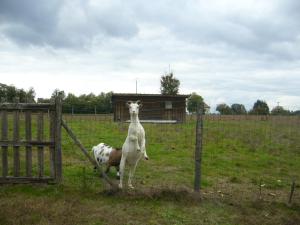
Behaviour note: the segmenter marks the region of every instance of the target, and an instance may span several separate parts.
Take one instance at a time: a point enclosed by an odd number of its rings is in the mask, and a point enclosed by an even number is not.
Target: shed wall
[[[125,103],[130,100],[132,101],[141,100],[143,106],[141,107],[139,117],[142,120],[176,120],[179,122],[185,122],[186,107],[185,98],[168,97],[138,96],[113,96],[112,102],[113,100],[114,121],[125,121],[130,119],[129,111]],[[166,109],[165,105],[167,100],[172,102],[172,109]]]

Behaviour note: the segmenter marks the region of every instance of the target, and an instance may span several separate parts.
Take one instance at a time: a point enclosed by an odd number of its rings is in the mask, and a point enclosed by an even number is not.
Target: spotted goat
[[[105,173],[107,173],[110,171],[110,167],[115,167],[117,171],[117,178],[119,178],[120,177],[119,168],[122,155],[122,152],[120,148],[114,148],[104,143],[101,143],[96,146],[93,147],[92,150],[93,153],[96,161],[98,165],[102,167],[102,166],[106,165],[106,168]]]

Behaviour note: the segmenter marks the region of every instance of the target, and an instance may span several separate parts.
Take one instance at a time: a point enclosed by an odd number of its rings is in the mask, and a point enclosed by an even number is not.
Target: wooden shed
[[[161,122],[169,123],[184,122],[186,115],[186,100],[191,95],[172,95],[150,94],[128,94],[114,93],[112,96],[112,103],[113,109],[114,121],[126,121],[130,119],[129,111],[126,105],[126,102],[131,100],[132,101],[140,100],[143,105],[140,110],[139,117],[142,122],[152,122],[163,123]]]

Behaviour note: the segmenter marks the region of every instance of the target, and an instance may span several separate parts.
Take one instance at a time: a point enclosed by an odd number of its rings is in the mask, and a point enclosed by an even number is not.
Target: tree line
[[[34,88],[29,88],[29,90],[20,89],[12,85],[8,85],[0,83],[0,98],[1,102],[8,102],[31,103],[49,103],[54,102],[55,97],[59,95],[63,101],[63,105],[62,109],[63,113],[82,113],[86,114],[103,113],[111,113],[112,109],[111,98],[112,92],[106,93],[102,92],[98,95],[91,93],[86,95],[86,94],[81,95],[77,96],[71,93],[66,96],[65,92],[57,89],[54,90],[50,98],[38,98],[35,101],[36,94]]]
[[[62,108],[62,112],[64,113],[81,114],[97,114],[112,113],[112,108],[111,97],[113,92],[109,92],[107,93],[101,92],[98,96],[93,93],[88,94],[84,94],[77,96],[76,95],[72,93],[68,93],[68,95],[65,94],[65,92],[57,89],[56,88],[52,94],[50,99],[44,99],[38,98],[38,103],[42,103],[53,102],[56,96],[60,96],[62,99],[63,103]]]
[[[15,102],[15,101],[23,103],[34,103],[36,94],[34,89],[33,88],[29,88],[29,90],[19,89],[12,85],[8,85],[0,83],[0,98],[1,102]]]
[[[37,98],[37,102],[35,99],[36,95],[34,88],[30,88],[27,90],[17,88],[12,85],[0,84],[0,96],[1,102],[13,102],[17,101],[21,103],[48,103],[53,102],[56,96],[61,96],[63,103],[63,107],[62,109],[63,113],[91,114],[104,113],[112,113],[112,108],[111,97],[114,92],[101,93],[97,95],[92,93],[88,94],[84,94],[77,96],[71,93],[65,94],[65,92],[57,89],[54,90],[50,98]],[[236,103],[230,106],[226,104],[217,104],[216,111],[223,115],[243,115],[247,114],[254,115],[300,115],[300,110],[293,112],[283,108],[282,106],[277,106],[270,110],[266,102],[262,100],[257,100],[254,104],[251,110],[247,111],[244,105]],[[161,94],[174,95],[178,94],[180,82],[170,73],[161,77]],[[191,113],[195,113],[197,109],[198,104],[204,102],[203,98],[194,91],[187,100],[187,110]]]
[[[248,112],[243,104],[241,104],[235,103],[230,106],[224,103],[220,104],[217,105],[216,110],[218,112],[222,115],[243,115],[247,114],[254,115],[300,115],[300,110],[294,111],[295,112],[285,109],[284,108],[284,107],[278,105],[271,110],[266,102],[262,100],[257,100],[249,111]]]

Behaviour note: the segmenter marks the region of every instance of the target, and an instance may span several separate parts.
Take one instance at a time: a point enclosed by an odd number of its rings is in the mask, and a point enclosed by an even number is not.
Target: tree
[[[275,107],[271,110],[271,114],[274,115],[289,115],[290,113],[290,111],[285,109],[281,106],[277,106]]]
[[[29,102],[34,102],[35,94],[35,92],[33,88],[31,88],[27,91],[26,91],[23,89],[19,89],[12,85],[8,85],[2,84],[0,82],[0,99],[7,102],[11,102],[15,101],[15,97],[16,99],[17,97],[20,103]]]
[[[254,105],[251,111],[250,110],[250,114],[261,115],[268,115],[269,113],[269,108],[266,102],[262,100],[257,100],[254,104]]]
[[[98,96],[98,98],[100,97],[102,98],[102,102],[101,103],[103,108],[102,111],[106,113],[112,113],[112,104],[111,100],[113,92],[110,92],[106,93],[101,93],[101,96]]]
[[[230,115],[232,114],[232,110],[231,109],[228,105],[223,103],[224,104],[218,104],[216,108],[216,112],[217,111],[222,115]]]
[[[4,98],[6,98],[6,101],[9,102],[13,102],[15,97],[17,97],[17,89],[13,86],[9,86],[5,85],[4,87],[4,91],[5,93]]]
[[[48,98],[37,98],[37,103],[51,103],[51,100]]]
[[[32,87],[27,91],[26,96],[26,102],[30,103],[34,103],[35,102],[35,98],[36,94],[34,88]]]
[[[61,100],[64,100],[66,96],[64,91],[58,90],[60,89],[55,89],[52,94],[51,97],[52,102],[57,96],[59,96],[63,99]]]
[[[174,77],[172,72],[168,74],[166,74],[163,76],[161,76],[161,81],[160,79],[161,86],[160,88],[161,94],[166,95],[177,95],[179,91],[180,81]]]
[[[195,92],[194,91],[188,99],[187,106],[188,111],[191,113],[196,113],[198,104],[203,102],[203,98]]]
[[[96,96],[96,95],[92,93],[88,94],[83,94],[79,96],[78,97],[71,93],[69,93],[63,102],[63,112],[66,113],[92,113],[90,114],[97,113],[111,113],[112,111],[112,105],[111,100],[112,92],[108,92],[108,93],[101,92],[100,94]]]
[[[232,113],[236,115],[242,115],[247,114],[247,112],[244,105],[243,104],[239,104],[235,103],[236,104],[232,104],[231,107]]]

